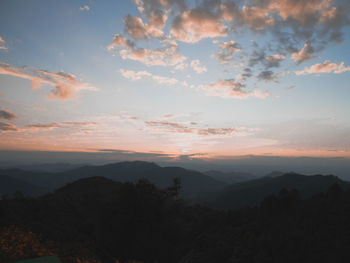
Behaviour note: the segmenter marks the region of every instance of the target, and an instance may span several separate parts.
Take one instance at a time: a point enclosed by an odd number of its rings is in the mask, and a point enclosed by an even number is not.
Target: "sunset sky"
[[[350,0],[252,0],[242,1],[222,0],[193,1],[179,0],[61,1],[34,0],[30,1],[2,0],[0,4],[0,150],[103,152],[131,154],[136,153],[164,156],[187,156],[193,158],[223,158],[246,155],[336,157],[350,157]]]

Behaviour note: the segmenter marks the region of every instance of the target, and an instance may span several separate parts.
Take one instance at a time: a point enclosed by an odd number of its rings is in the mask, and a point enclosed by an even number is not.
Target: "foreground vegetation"
[[[170,263],[248,262],[350,262],[350,191],[341,189],[338,185],[333,185],[327,192],[302,200],[296,190],[281,190],[278,195],[267,196],[260,206],[242,208],[237,210],[220,211],[197,205],[188,205],[179,198],[179,182],[165,190],[160,190],[146,180],[141,180],[136,183],[118,183],[102,177],[91,177],[71,183],[50,194],[37,198],[25,198],[21,196],[0,201],[0,262],[11,262],[21,259],[52,255],[57,255],[63,263],[78,262],[163,262]]]

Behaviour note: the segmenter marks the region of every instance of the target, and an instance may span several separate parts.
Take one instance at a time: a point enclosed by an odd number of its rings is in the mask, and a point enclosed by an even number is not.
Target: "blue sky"
[[[219,158],[244,155],[293,156],[350,156],[350,109],[349,105],[350,53],[349,2],[345,1],[312,0],[308,1],[270,0],[263,3],[259,1],[181,1],[161,0],[125,1],[4,1],[0,5],[0,149],[5,150],[99,151],[104,149],[151,153],[155,152],[173,156],[188,155],[194,158]]]

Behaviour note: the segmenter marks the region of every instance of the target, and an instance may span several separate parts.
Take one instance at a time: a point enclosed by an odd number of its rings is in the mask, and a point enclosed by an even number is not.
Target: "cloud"
[[[14,125],[2,122],[0,122],[0,131],[3,132],[18,131],[17,127]]]
[[[285,60],[285,56],[283,55],[277,54],[273,54],[275,55],[272,55],[266,58],[266,62],[265,63],[267,68],[271,68],[274,67],[278,68],[280,66],[280,62],[284,60]]]
[[[5,46],[6,42],[0,35],[0,50],[6,50],[9,49]]]
[[[266,91],[263,92],[259,90],[244,91],[243,89],[247,87],[244,83],[231,79],[227,79],[229,80],[220,80],[218,81],[205,86],[201,86],[200,88],[207,91],[207,95],[212,96],[217,96],[225,98],[241,99],[245,99],[251,97],[255,97],[257,98],[264,99],[270,95],[270,93]]]
[[[15,114],[8,110],[4,110],[0,109],[0,119],[12,120],[16,118],[18,117]]]
[[[113,39],[112,43],[107,47],[108,50],[112,50],[116,47],[121,47],[126,48],[133,49],[135,44],[131,41],[127,39],[121,35],[120,34],[116,34]]]
[[[187,10],[175,17],[171,26],[170,34],[177,40],[184,42],[191,43],[195,43],[205,38],[209,38],[222,37],[227,36],[227,28],[221,21],[221,17],[216,14],[211,13],[210,11],[204,8],[198,7],[193,9]]]
[[[165,130],[167,132],[176,133],[195,134],[201,136],[226,136],[241,132],[243,128],[204,128],[192,127],[197,124],[192,122],[188,125],[180,122],[158,121],[145,121],[145,124],[150,127],[157,128],[161,130]]]
[[[49,99],[56,100],[67,100],[76,98],[81,90],[86,90],[95,91],[98,89],[86,83],[81,82],[72,74],[62,73],[64,72],[53,73],[45,70],[35,69],[31,70],[25,67],[20,68],[16,68],[6,63],[0,63],[0,74],[13,76],[30,80],[32,83],[32,89],[36,90],[40,88],[42,84],[47,84],[55,88],[47,95]]]
[[[259,63],[264,63],[266,60],[266,55],[264,50],[254,50],[250,57],[248,61],[248,64],[251,68]]]
[[[344,66],[344,62],[336,63],[331,63],[331,62],[327,60],[322,63],[315,64],[307,68],[304,68],[304,70],[294,72],[297,74],[295,75],[303,75],[316,74],[333,73],[338,74],[350,71],[350,67],[346,67]]]
[[[90,9],[91,8],[87,5],[85,5],[81,7],[78,9],[81,11],[89,11]]]
[[[314,53],[314,49],[311,45],[310,43],[306,43],[300,51],[292,53],[291,57],[297,64],[301,64],[301,63],[311,59],[314,58],[313,53]]]
[[[240,46],[237,42],[233,41],[229,41],[227,42],[223,42],[219,44],[220,49],[216,54],[216,55],[218,59],[221,64],[225,64],[232,60],[234,54],[241,51],[241,47]]]
[[[263,30],[267,27],[273,26],[275,24],[275,20],[274,20],[269,12],[269,10],[262,7],[256,6],[248,6],[244,5],[241,12],[241,18],[244,22],[245,25],[249,28],[254,31],[261,31]]]
[[[128,59],[140,62],[148,66],[175,66],[184,62],[188,58],[178,53],[178,48],[176,44],[172,43],[164,47],[153,50],[151,49],[138,48],[138,49],[129,47],[125,49],[120,50],[119,54],[121,55],[122,59]]]
[[[207,71],[207,68],[204,66],[200,64],[200,60],[192,60],[190,64],[190,65],[193,69],[193,70],[199,74],[203,73]]]
[[[280,76],[276,74],[273,74],[275,73],[269,70],[263,70],[265,71],[261,71],[257,77],[259,80],[266,81],[274,81],[276,82],[278,77]]]
[[[243,73],[238,75],[237,78],[239,80],[244,80],[248,78],[252,77],[253,73],[252,75],[252,70],[249,68],[244,68],[243,71]]]
[[[150,24],[144,24],[141,18],[129,15],[127,15],[124,19],[125,28],[125,32],[132,37],[137,40],[140,39],[146,39],[154,37],[156,38],[160,38],[164,35],[161,29],[164,25],[166,20],[166,17],[159,19],[159,17],[154,18]]]
[[[170,85],[174,85],[178,83],[178,80],[174,78],[162,77],[163,76],[154,75],[150,73],[147,71],[136,71],[120,69],[120,72],[122,76],[126,78],[134,81],[139,80],[145,77],[149,77],[154,80],[160,84]]]
[[[52,130],[58,128],[76,128],[90,126],[94,126],[98,124],[99,123],[93,122],[61,122],[59,123],[49,123],[43,124],[41,123],[28,125],[26,126],[26,130],[33,131],[48,130]]]

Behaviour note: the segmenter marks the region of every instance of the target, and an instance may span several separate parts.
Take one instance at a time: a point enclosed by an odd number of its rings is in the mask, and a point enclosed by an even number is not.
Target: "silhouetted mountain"
[[[208,193],[217,191],[223,188],[225,184],[199,172],[177,167],[161,167],[154,163],[139,161],[133,161],[131,162],[123,162],[98,166],[86,166],[71,170],[67,172],[58,174],[62,178],[64,182],[77,180],[78,179],[93,176],[101,176],[120,182],[135,182],[144,178],[155,184],[158,188],[165,188],[172,185],[174,178],[180,178],[182,187],[181,195],[187,198],[192,198],[196,197],[200,194]]]
[[[236,208],[248,205],[257,205],[262,201],[264,197],[270,194],[277,194],[280,190],[284,188],[289,190],[294,189],[298,190],[302,197],[308,197],[316,193],[325,191],[333,184],[337,183],[344,187],[348,187],[349,183],[341,180],[335,176],[325,176],[321,175],[307,176],[294,173],[289,173],[281,176],[273,177],[266,177],[236,184],[231,185],[216,193],[210,196],[206,199],[206,203],[212,207],[229,209],[227,208]]]
[[[273,171],[265,175],[265,177],[276,177],[281,176],[287,173],[279,171],[278,171]],[[294,172],[289,172],[292,173]]]
[[[201,206],[190,206],[174,197],[172,189],[160,190],[146,180],[141,180],[136,183],[119,183],[99,176],[87,178],[71,183],[50,194],[36,198],[21,198],[0,200],[0,262],[8,263],[23,259],[56,254],[63,263],[84,262],[97,262],[110,263],[114,262],[175,263],[214,263],[250,262],[293,263],[326,262],[339,263],[350,262],[349,248],[350,244],[350,190],[345,191],[337,184],[332,185],[328,191],[302,200],[296,190],[281,190],[278,194],[265,197],[260,206],[228,211],[217,211]],[[286,180],[290,175],[272,179]],[[317,180],[329,180],[330,176],[325,179],[317,178]]]
[[[213,170],[209,171],[207,171],[203,173],[219,181],[229,184],[239,183],[242,182],[247,181],[258,178],[259,177],[252,174],[240,172],[224,172]]]
[[[14,167],[23,170],[35,172],[48,172],[50,173],[63,172],[78,168],[86,165],[84,164],[79,164],[61,163],[45,163],[41,164],[35,164],[25,165],[21,165]]]
[[[50,190],[52,190],[56,189],[64,184],[65,183],[62,183],[59,177],[57,177],[55,173],[39,172],[28,171],[16,168],[12,168],[14,169],[0,169],[0,174],[6,175],[24,182],[43,188]]]
[[[43,188],[17,179],[9,176],[0,174],[0,196],[7,195],[12,195],[18,191],[22,193],[27,196],[34,196],[42,194],[44,194],[47,190]]]
[[[137,161],[131,162],[123,162],[110,164],[99,166],[85,166],[63,172],[50,173],[44,172],[38,172],[26,171],[19,169],[12,169],[0,170],[1,173],[15,178],[47,189],[51,191],[60,187],[69,182],[72,182],[82,178],[101,176],[120,182],[135,182],[142,178],[146,178],[160,188],[165,188],[172,185],[174,178],[178,178],[181,180],[182,190],[180,194],[187,199],[191,199],[197,197],[198,195],[217,191],[226,186],[225,183],[221,182],[199,172],[177,167],[161,167],[154,163]]]

